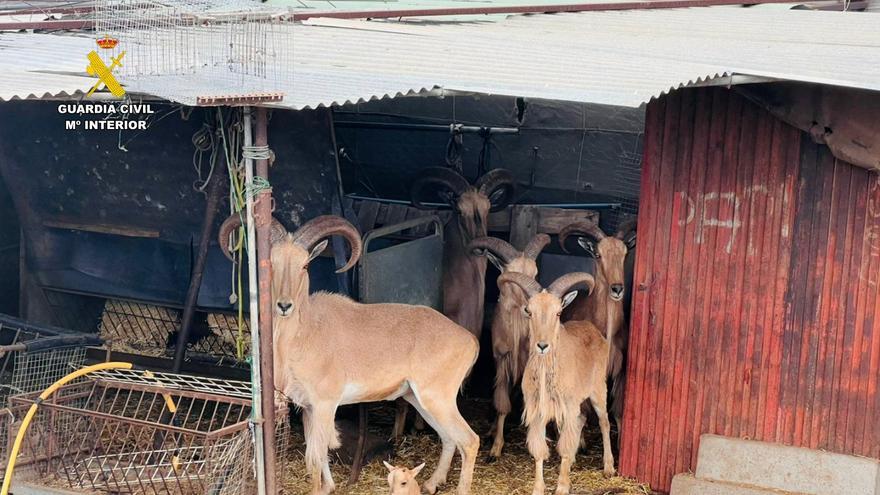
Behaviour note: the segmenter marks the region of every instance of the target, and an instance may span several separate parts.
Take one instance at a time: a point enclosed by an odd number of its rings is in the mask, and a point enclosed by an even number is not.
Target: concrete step
[[[700,480],[711,480],[812,495],[880,495],[880,461],[872,459],[770,443],[737,439],[713,435],[702,435],[695,477]]]
[[[698,479],[692,475],[686,474],[679,474],[673,478],[670,495],[806,495],[801,493],[775,490],[756,487],[740,484],[731,483]]]

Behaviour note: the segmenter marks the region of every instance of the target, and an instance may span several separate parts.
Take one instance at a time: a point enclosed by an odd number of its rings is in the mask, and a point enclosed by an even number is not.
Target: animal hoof
[[[498,460],[498,456],[494,455],[496,454],[488,454],[485,461],[487,464],[491,464],[496,462]]]
[[[569,495],[570,490],[569,487],[558,486],[555,492],[555,495]]]
[[[615,470],[612,466],[611,468],[605,468],[603,471],[603,475],[607,478],[613,477],[617,474]]]

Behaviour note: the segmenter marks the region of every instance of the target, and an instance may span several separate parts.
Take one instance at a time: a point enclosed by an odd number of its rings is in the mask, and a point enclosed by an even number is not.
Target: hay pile
[[[508,422],[505,450],[501,460],[488,464],[485,459],[492,440],[487,435],[491,426],[491,403],[487,401],[468,400],[461,408],[471,427],[481,436],[481,448],[477,461],[471,493],[475,495],[530,495],[532,490],[534,463],[525,446],[525,430],[514,420]],[[617,477],[607,479],[602,476],[602,453],[601,438],[597,428],[588,432],[588,451],[579,454],[572,469],[572,494],[601,495],[608,493],[635,494],[651,494],[646,487],[628,479]],[[396,448],[396,456],[389,461],[397,465],[413,467],[423,462],[428,462],[418,480],[422,485],[433,471],[440,454],[440,442],[432,430],[421,432],[410,432]],[[388,493],[387,471],[379,458],[364,466],[360,480],[355,486],[348,486],[349,467],[338,463],[331,465],[339,494],[349,495],[374,495]],[[309,493],[310,485],[305,473],[302,427],[293,427],[291,446],[284,464],[283,486],[285,494],[296,495]],[[390,433],[394,410],[392,405],[383,405],[370,408],[370,429],[387,437]],[[447,482],[437,493],[454,494],[459,475],[460,460],[457,453]],[[559,460],[554,456],[545,465],[545,479],[549,493],[554,492]]]

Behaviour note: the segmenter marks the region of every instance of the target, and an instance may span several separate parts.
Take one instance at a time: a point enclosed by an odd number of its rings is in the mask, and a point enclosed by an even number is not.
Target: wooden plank
[[[131,226],[104,224],[89,224],[60,220],[45,220],[41,223],[46,227],[75,230],[89,232],[140,238],[160,238],[160,231],[156,229],[149,229]]]
[[[645,403],[645,392],[648,336],[647,329],[650,317],[650,293],[652,289],[652,249],[646,248],[652,246],[656,224],[654,217],[657,213],[656,207],[639,208],[639,233],[633,284],[634,289],[630,327],[630,340],[628,350],[627,378],[624,414],[619,460],[619,470],[622,475],[648,481],[641,464],[642,453],[648,443],[654,441],[644,430],[642,422],[645,416],[640,412],[651,406]],[[665,112],[665,98],[654,100],[647,105],[645,118],[646,128],[641,175],[640,197],[643,205],[654,205],[653,187],[656,181],[654,176],[658,167],[662,150],[662,117]]]
[[[562,228],[572,223],[581,221],[590,222],[599,222],[599,212],[592,210],[568,209],[549,207],[542,207],[535,205],[528,205],[539,210],[537,233],[558,234]],[[489,232],[509,232],[511,228],[511,218],[515,209],[527,205],[516,205],[501,211],[489,214]]]
[[[406,219],[408,207],[403,205],[394,204],[386,205],[387,211],[387,215],[384,220],[383,225],[392,225],[403,222]]]
[[[357,214],[358,223],[361,233],[365,233],[375,228],[377,218],[381,204],[377,202],[369,201],[358,202],[359,206]]]
[[[524,249],[530,240],[538,233],[539,223],[539,211],[538,207],[516,205],[513,209],[511,216],[510,237],[510,244],[520,251]]]

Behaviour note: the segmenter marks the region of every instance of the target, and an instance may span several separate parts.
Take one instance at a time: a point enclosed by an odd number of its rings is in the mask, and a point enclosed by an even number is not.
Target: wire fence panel
[[[16,472],[26,479],[37,480],[40,484],[90,493],[175,494],[210,494],[217,495],[250,493],[254,491],[253,438],[250,422],[251,408],[248,383],[189,376],[128,370],[96,372],[81,382],[63,387],[56,395],[42,404],[38,415],[26,434]],[[280,411],[276,434],[282,440],[278,449],[286,448],[288,433],[286,411]],[[12,407],[22,411],[33,403],[37,394],[25,394],[12,397]],[[220,393],[205,391],[220,386]]]

